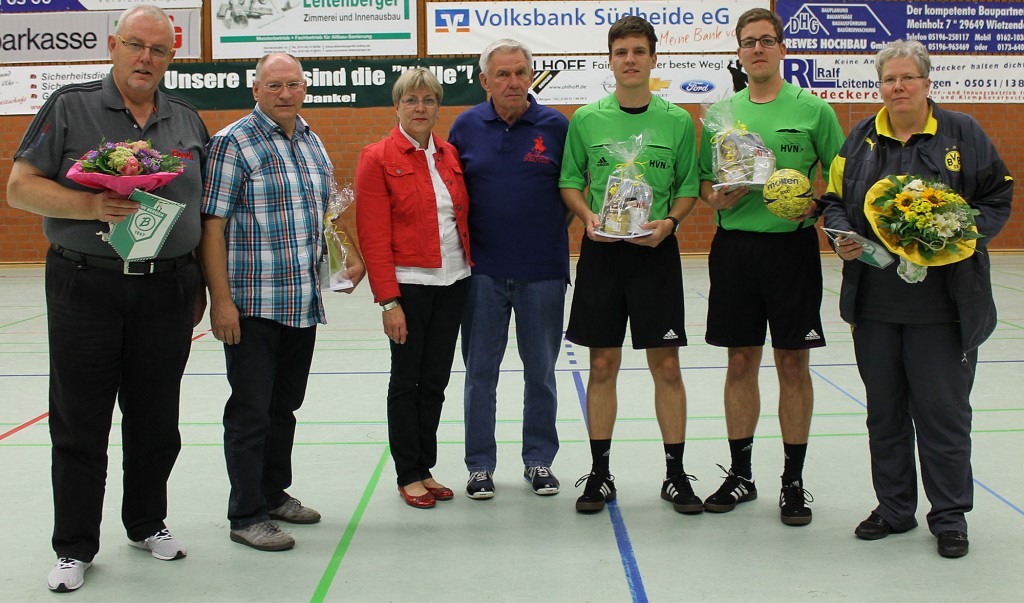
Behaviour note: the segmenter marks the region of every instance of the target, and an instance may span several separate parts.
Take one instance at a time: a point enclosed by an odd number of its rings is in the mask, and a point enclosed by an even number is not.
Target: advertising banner
[[[299,57],[394,55],[417,55],[417,4],[415,0],[212,0],[212,58],[258,58],[270,52],[286,52]]]
[[[1024,56],[932,56],[931,87],[929,97],[940,103],[1024,103]],[[783,62],[783,75],[785,80],[802,87],[831,103],[881,103],[873,56],[806,55],[802,56],[787,55]]]
[[[658,36],[657,53],[685,53],[732,52],[736,51],[735,20],[749,8],[769,8],[768,0],[677,0],[655,2],[576,1],[558,2],[427,2],[426,30],[428,54],[479,54],[489,43],[502,38],[513,38],[526,44],[534,53],[553,54],[608,53],[607,34],[609,27],[622,16],[639,15],[652,23]]]
[[[392,106],[391,90],[399,75],[408,68],[422,66],[430,68],[444,85],[444,105],[472,105],[484,101],[485,94],[478,81],[475,59],[413,59],[405,61],[400,59],[303,61],[304,74],[308,85],[304,108],[331,107],[363,108],[367,107]],[[186,101],[201,110],[249,109],[255,105],[251,90],[255,75],[254,62],[215,62],[211,63],[172,63],[161,83],[161,90]],[[110,69],[109,64],[101,65],[59,65],[48,67],[0,67],[0,115],[34,114],[54,91],[65,85],[104,78]]]
[[[475,58],[459,59],[359,60],[303,61],[305,75],[309,88],[304,107],[345,107],[354,108],[392,106],[390,90],[401,71],[413,66],[426,66],[435,72],[445,87],[445,106],[473,105],[486,99],[477,79]],[[1024,103],[1024,56],[937,56],[933,57],[931,98],[941,103]],[[782,62],[783,79],[802,87],[833,104],[852,103],[881,103],[873,57],[846,55],[788,55]],[[675,104],[711,103],[745,87],[746,77],[733,58],[725,55],[663,55],[651,75],[651,91]],[[173,63],[163,79],[161,88],[203,110],[246,109],[254,106],[251,89],[254,72],[252,63]],[[534,94],[545,105],[580,105],[596,101],[614,91],[614,81],[603,57],[591,56],[535,56]],[[110,69],[109,65],[61,65],[46,67],[0,66],[0,115],[35,114],[53,91],[67,84],[102,79]]]
[[[733,93],[736,86],[745,87],[745,77],[734,55],[658,55],[658,66],[651,73],[650,86],[652,93],[676,104],[700,103],[716,100]],[[547,105],[572,105],[589,103],[615,92],[615,81],[605,56],[535,56],[533,91],[541,103]]]
[[[61,11],[122,11],[140,3],[136,0],[0,0],[0,13],[52,12]],[[202,8],[202,0],[150,0],[145,3],[154,5],[164,9]]]
[[[822,2],[808,3],[797,0],[777,0],[775,10],[783,20],[787,49],[791,51],[857,52],[874,53],[887,43],[897,39],[919,40],[932,53],[987,53],[1008,54],[1024,51],[1024,2],[887,2],[872,0],[861,2]]]
[[[92,11],[88,12],[60,12],[4,15],[0,22],[0,64],[21,63],[90,61],[101,62],[109,60],[107,44],[108,36],[114,33],[121,11]],[[201,9],[167,10],[174,24],[175,34],[175,49],[177,58],[201,58]]]

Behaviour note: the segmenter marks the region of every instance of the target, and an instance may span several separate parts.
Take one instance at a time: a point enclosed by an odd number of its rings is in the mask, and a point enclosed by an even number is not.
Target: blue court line
[[[606,504],[609,511],[611,521],[625,575],[633,603],[647,603],[648,600],[631,542],[623,518],[616,501],[611,501]],[[584,417],[585,425],[589,430],[589,423],[587,410],[586,391],[580,371],[577,367],[572,372],[582,412]],[[573,345],[567,341],[565,345],[566,350],[570,350]],[[570,364],[575,365],[576,360],[570,360]]]
[[[648,600],[633,550],[617,501],[610,501],[607,505],[626,577],[630,592],[634,603],[647,603]]]

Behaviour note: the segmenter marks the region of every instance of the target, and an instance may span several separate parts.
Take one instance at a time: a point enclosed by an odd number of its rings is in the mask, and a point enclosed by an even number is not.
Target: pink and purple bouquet
[[[183,171],[183,165],[178,157],[162,154],[154,149],[149,141],[107,142],[103,140],[97,149],[89,151],[74,163],[67,173],[68,178],[80,184],[94,188],[108,189],[125,196],[130,195],[136,188],[151,192],[167,184]]]

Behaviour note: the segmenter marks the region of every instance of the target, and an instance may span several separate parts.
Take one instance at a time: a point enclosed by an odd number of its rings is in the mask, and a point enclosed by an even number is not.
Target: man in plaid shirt
[[[294,414],[303,400],[315,343],[316,325],[325,321],[317,267],[324,248],[324,217],[334,168],[322,143],[298,114],[307,91],[300,63],[290,55],[275,52],[257,62],[253,93],[257,104],[252,113],[218,132],[209,142],[208,175],[204,190],[201,256],[211,296],[211,323],[214,336],[224,343],[228,381],[233,389],[224,411],[224,447],[231,488],[228,512],[232,540],[259,550],[286,550],[295,545],[292,537],[279,529],[274,519],[300,524],[318,523],[321,515],[284,491],[291,485],[291,453],[296,422]],[[349,245],[348,276],[356,285],[365,273],[359,252]]]

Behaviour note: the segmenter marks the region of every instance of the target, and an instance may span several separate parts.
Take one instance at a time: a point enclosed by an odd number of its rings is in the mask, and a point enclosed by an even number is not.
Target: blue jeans
[[[316,326],[304,328],[291,327],[263,318],[247,317],[240,320],[241,338],[238,344],[224,346],[228,381],[232,391],[224,410],[224,450],[230,485],[228,516],[231,529],[242,529],[268,519],[268,509],[276,508],[290,498],[285,491],[292,482],[291,455],[296,424],[295,412],[303,403],[316,337]]]
[[[496,408],[496,392],[500,367],[507,344],[510,316],[515,314],[518,349],[524,368],[524,410],[522,458],[524,465],[550,467],[559,447],[556,425],[557,397],[554,370],[561,343],[566,285],[564,279],[545,279],[537,280],[502,278],[474,274],[471,279],[462,326],[462,348],[466,371],[464,399],[465,415],[466,464],[469,471],[494,471],[496,464],[495,422]]]

